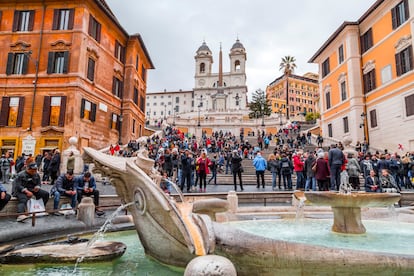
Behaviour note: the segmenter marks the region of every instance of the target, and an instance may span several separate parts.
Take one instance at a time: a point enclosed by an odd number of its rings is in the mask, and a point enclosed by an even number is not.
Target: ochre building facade
[[[312,57],[310,62],[319,64],[319,70],[321,121],[321,127],[323,135],[339,140],[348,137],[352,139],[354,144],[365,140],[373,147],[379,149],[387,149],[391,151],[414,151],[414,77],[413,46],[414,0],[377,0],[356,22],[344,22],[331,36]]]
[[[12,151],[15,156],[23,152],[37,153],[55,148],[63,149],[67,147],[69,138],[73,136],[78,138],[79,147],[87,146],[100,148],[117,143],[125,144],[143,134],[145,123],[145,102],[147,70],[154,67],[140,34],[129,35],[119,23],[104,0],[68,1],[31,1],[9,1],[0,3],[0,105],[0,145],[2,152]]]

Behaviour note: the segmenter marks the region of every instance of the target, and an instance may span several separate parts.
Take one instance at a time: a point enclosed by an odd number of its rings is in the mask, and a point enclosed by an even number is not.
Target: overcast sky
[[[229,72],[229,51],[238,36],[245,48],[247,55],[246,69],[249,94],[260,88],[265,90],[267,85],[282,74],[278,67],[283,56],[295,56],[297,68],[295,74],[301,75],[307,72],[318,72],[316,64],[309,64],[308,61],[336,29],[345,21],[356,21],[376,0],[292,0],[286,1],[274,0],[207,0],[203,1],[191,0],[106,0],[108,4],[122,25],[129,34],[140,33],[156,69],[148,71],[148,80],[147,93],[165,90],[174,91],[179,89],[190,90],[194,87],[195,64],[194,55],[204,39],[213,53],[213,72],[218,72],[218,54],[221,41],[223,50],[223,72]]]

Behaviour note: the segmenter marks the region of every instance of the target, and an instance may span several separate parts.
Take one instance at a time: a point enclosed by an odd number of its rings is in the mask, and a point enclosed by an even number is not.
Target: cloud
[[[149,71],[148,84],[148,91],[176,90],[181,89],[190,90],[194,85],[194,54],[204,39],[212,51],[214,60],[213,72],[218,72],[218,55],[220,44],[222,44],[224,72],[229,70],[228,52],[238,36],[246,49],[247,55],[246,71],[248,88],[250,93],[259,88],[264,90],[268,84],[280,75],[279,66],[282,57],[289,55],[296,57],[296,74],[303,74],[310,71],[317,73],[317,65],[306,63],[309,59],[338,27],[345,21],[355,21],[376,1],[346,0],[293,0],[289,1],[267,0],[248,1],[212,0],[203,1],[185,0],[154,0],[148,1],[126,0],[107,0],[108,4],[122,25],[130,34],[137,33],[141,34],[156,68]]]

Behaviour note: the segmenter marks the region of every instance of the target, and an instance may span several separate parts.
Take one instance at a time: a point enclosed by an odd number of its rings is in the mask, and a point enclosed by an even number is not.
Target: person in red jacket
[[[293,162],[294,170],[297,176],[296,189],[303,189],[305,188],[304,183],[305,185],[305,180],[303,172],[304,172],[304,161],[301,153],[300,152],[293,156]]]
[[[200,182],[199,186],[200,190],[198,191],[202,192],[205,192],[206,190],[206,177],[209,172],[209,166],[211,166],[211,162],[209,158],[207,156],[206,152],[202,151],[201,156],[196,160],[196,164],[198,167],[197,174],[198,172]],[[204,183],[204,188],[203,185],[203,181]]]

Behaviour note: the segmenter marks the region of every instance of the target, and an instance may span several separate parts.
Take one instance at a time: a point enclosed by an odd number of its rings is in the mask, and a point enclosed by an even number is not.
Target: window
[[[376,87],[375,69],[374,69],[363,75],[364,88],[364,92],[365,94],[375,89]]]
[[[344,133],[348,133],[349,132],[349,128],[348,117],[344,117],[343,119],[343,123]]]
[[[60,74],[64,73],[68,73],[68,71],[69,51],[66,51],[62,52],[49,52],[48,59],[48,63],[47,72],[48,74],[55,73],[60,73]]]
[[[369,113],[370,121],[371,128],[374,128],[378,126],[377,122],[377,118],[376,111],[375,108],[373,111],[372,109]]]
[[[117,78],[115,77],[113,77],[113,82],[112,91],[113,95],[114,95],[119,98],[122,98],[123,86],[123,82]]]
[[[8,126],[15,127],[21,127],[22,125],[23,112],[24,104],[24,97],[2,97],[2,102],[0,114],[0,127]]]
[[[139,57],[137,54],[135,64],[135,68],[138,72],[139,64]]]
[[[136,120],[134,119],[132,119],[132,133],[136,134],[135,133],[136,125]]]
[[[339,64],[343,63],[344,61],[344,49],[342,44],[338,49],[338,58]]]
[[[29,58],[27,54],[23,53],[8,53],[8,58],[6,70],[6,74],[8,75],[15,74],[19,75],[28,73],[27,72],[28,62]]]
[[[85,99],[82,99],[81,103],[81,107],[80,118],[82,118],[94,122],[96,118],[96,104],[93,103]]]
[[[361,41],[361,50],[363,54],[365,52],[373,46],[373,40],[372,33],[372,29],[370,28],[366,33],[362,35],[360,39]]]
[[[51,126],[57,126],[62,127],[64,126],[66,106],[66,96],[44,96],[44,101],[42,115],[42,121],[41,123],[42,127]]]
[[[179,99],[181,99],[179,97],[175,97],[175,103],[179,103]]]
[[[136,88],[134,88],[133,102],[137,105],[138,105],[138,89]]]
[[[13,29],[12,27],[13,32],[20,31],[31,31],[33,30],[34,20],[34,12],[33,10],[25,11],[20,11],[16,10],[14,13],[13,25]]]
[[[414,94],[411,95],[406,97],[405,98],[406,115],[406,117],[413,116],[414,114]]]
[[[344,81],[340,83],[341,99],[343,101],[345,101],[347,98],[346,82],[346,81]]]
[[[330,109],[331,107],[331,103],[330,92],[328,92],[325,94],[326,102],[326,109]]]
[[[412,47],[410,44],[410,46],[406,48],[400,52],[395,55],[396,65],[397,76],[400,76],[405,73],[412,70],[413,68],[413,54]]]
[[[111,116],[110,125],[110,129],[117,130],[119,131],[120,127],[120,124],[119,115],[115,113],[112,113]]]
[[[201,63],[200,66],[200,73],[205,73],[205,63]]]
[[[330,73],[330,69],[329,58],[325,60],[322,64],[322,77],[324,77]]]
[[[95,60],[91,58],[88,59],[87,78],[89,79],[89,80],[93,82],[94,80],[95,64]]]
[[[119,41],[115,41],[115,51],[114,55],[117,59],[123,63],[125,62],[125,47],[120,44]]]
[[[101,25],[91,14],[89,20],[89,25],[88,34],[92,37],[98,42],[100,42],[101,34]]]
[[[54,12],[52,30],[71,30],[73,29],[74,19],[74,9],[55,9]]]
[[[328,124],[328,135],[329,137],[333,137],[332,126],[332,124]]]
[[[408,20],[409,16],[409,13],[408,0],[403,0],[405,1],[402,1],[396,6],[391,10],[392,16],[392,28],[395,29]]]

